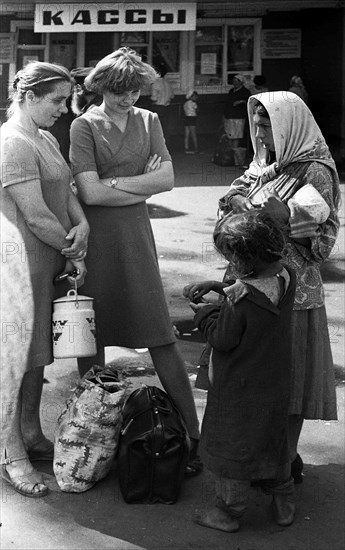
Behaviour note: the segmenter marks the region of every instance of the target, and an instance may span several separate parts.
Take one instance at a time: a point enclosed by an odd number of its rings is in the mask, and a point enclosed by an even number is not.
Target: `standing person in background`
[[[10,400],[2,405],[8,407],[2,426],[3,439],[2,476],[22,495],[33,498],[45,496],[48,490],[41,474],[30,463],[36,460],[53,460],[54,445],[43,434],[40,419],[40,403],[42,390],[44,366],[53,363],[51,323],[52,302],[58,295],[53,285],[54,278],[62,272],[70,273],[77,269],[77,276],[67,277],[70,284],[82,285],[86,272],[84,260],[86,256],[89,227],[82,209],[71,189],[71,173],[61,154],[56,140],[49,131],[40,129],[50,127],[67,111],[66,102],[71,92],[72,82],[69,72],[62,66],[41,62],[31,62],[17,74],[14,81],[12,102],[8,112],[9,119],[1,128],[1,205],[4,222],[2,226],[3,255],[1,269],[2,283],[1,287],[2,327],[11,326],[18,328],[15,332],[2,338],[2,353],[5,358],[1,366],[2,393]],[[25,340],[23,349],[18,350],[18,331]],[[10,297],[17,288],[16,303],[11,303],[7,295],[8,288]],[[6,255],[6,248],[11,243],[10,260]],[[30,346],[26,345],[30,334]]]
[[[250,89],[250,91],[253,95],[266,92],[269,91],[267,86],[266,77],[263,75],[256,75],[253,80],[253,85]]]
[[[184,149],[186,154],[198,153],[198,143],[196,129],[196,120],[197,122],[198,105],[197,105],[198,93],[193,90],[186,94],[186,100],[183,105],[184,115]],[[190,138],[194,147],[194,151],[189,148],[190,142]]]
[[[85,112],[93,105],[99,105],[102,101],[102,97],[95,94],[87,90],[84,83],[86,77],[91,73],[92,67],[80,67],[71,70],[70,73],[74,80],[75,84],[73,91],[71,103],[71,109],[75,116],[79,116],[81,114]]]
[[[70,126],[74,118],[71,106],[71,96],[66,100],[66,105],[67,111],[63,113],[59,119],[55,123],[52,128],[47,128],[57,141],[62,155],[67,163],[69,163],[70,133]]]
[[[199,426],[191,387],[183,359],[180,354],[170,320],[159,270],[154,239],[145,200],[152,195],[171,190],[174,182],[174,174],[170,155],[166,147],[161,125],[157,114],[134,106],[142,90],[155,81],[158,75],[152,67],[143,61],[135,51],[122,47],[100,61],[85,80],[86,87],[95,93],[104,95],[101,106],[94,106],[71,124],[71,160],[79,195],[90,226],[90,244],[87,262],[89,272],[85,293],[93,297],[97,322],[97,337],[98,353],[96,358],[78,359],[79,374],[84,375],[94,363],[105,365],[104,347],[109,346],[121,346],[129,348],[149,348],[153,363],[163,386],[181,412],[192,440],[191,458],[186,473],[191,476],[200,472],[201,466],[196,454],[199,437]]]
[[[224,130],[231,142],[231,146],[234,152],[234,157],[245,137],[245,131],[247,116],[247,101],[250,95],[249,90],[244,86],[245,78],[242,74],[238,74],[233,77],[233,87],[229,92],[224,110]],[[242,163],[235,158],[235,164],[244,164],[244,158]]]
[[[306,103],[308,103],[308,93],[305,87],[301,77],[297,76],[292,76],[290,83],[289,91],[296,94],[297,95]]]
[[[160,77],[155,80],[152,84],[151,91],[151,99],[153,103],[153,111],[157,113],[162,127],[164,136],[167,144],[169,147],[170,131],[170,107],[171,101],[174,97],[174,93],[171,85],[166,78],[167,70],[165,67],[159,68]]]

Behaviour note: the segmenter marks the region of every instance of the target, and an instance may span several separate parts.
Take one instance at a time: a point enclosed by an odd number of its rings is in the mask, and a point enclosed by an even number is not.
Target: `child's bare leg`
[[[250,482],[246,480],[236,480],[217,476],[215,481],[217,501],[215,506],[203,513],[196,514],[194,517],[195,522],[203,526],[227,532],[236,532],[240,528],[239,519],[244,513],[246,509],[248,494],[250,486]]]

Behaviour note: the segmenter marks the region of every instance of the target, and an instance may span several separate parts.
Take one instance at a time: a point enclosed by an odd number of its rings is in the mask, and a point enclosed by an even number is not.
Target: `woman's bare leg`
[[[172,344],[166,345],[149,349],[154,366],[158,376],[165,390],[171,398],[183,416],[190,437],[198,440],[200,436],[199,425],[193,394],[184,361],[179,351],[177,343]]]
[[[33,445],[44,437],[42,430],[40,418],[40,407],[43,384],[44,366],[27,371],[23,379],[21,393],[22,397],[21,400],[22,404],[21,415],[21,429],[25,442],[27,446]]]

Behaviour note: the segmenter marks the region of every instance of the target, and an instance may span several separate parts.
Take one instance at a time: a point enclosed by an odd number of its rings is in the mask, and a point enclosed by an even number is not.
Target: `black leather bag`
[[[128,503],[159,503],[171,504],[175,503],[178,497],[189,455],[190,441],[182,417],[165,392],[156,386],[144,386],[131,393],[124,404],[123,413],[123,425],[120,436],[118,455],[118,468],[120,489],[124,499]]]

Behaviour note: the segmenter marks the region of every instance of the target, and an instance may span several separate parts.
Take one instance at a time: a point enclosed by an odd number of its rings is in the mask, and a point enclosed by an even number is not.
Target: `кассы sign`
[[[179,30],[196,30],[196,3],[180,3],[168,4],[156,3],[140,4],[136,3],[78,4],[36,4],[34,32],[87,32],[146,31]]]

